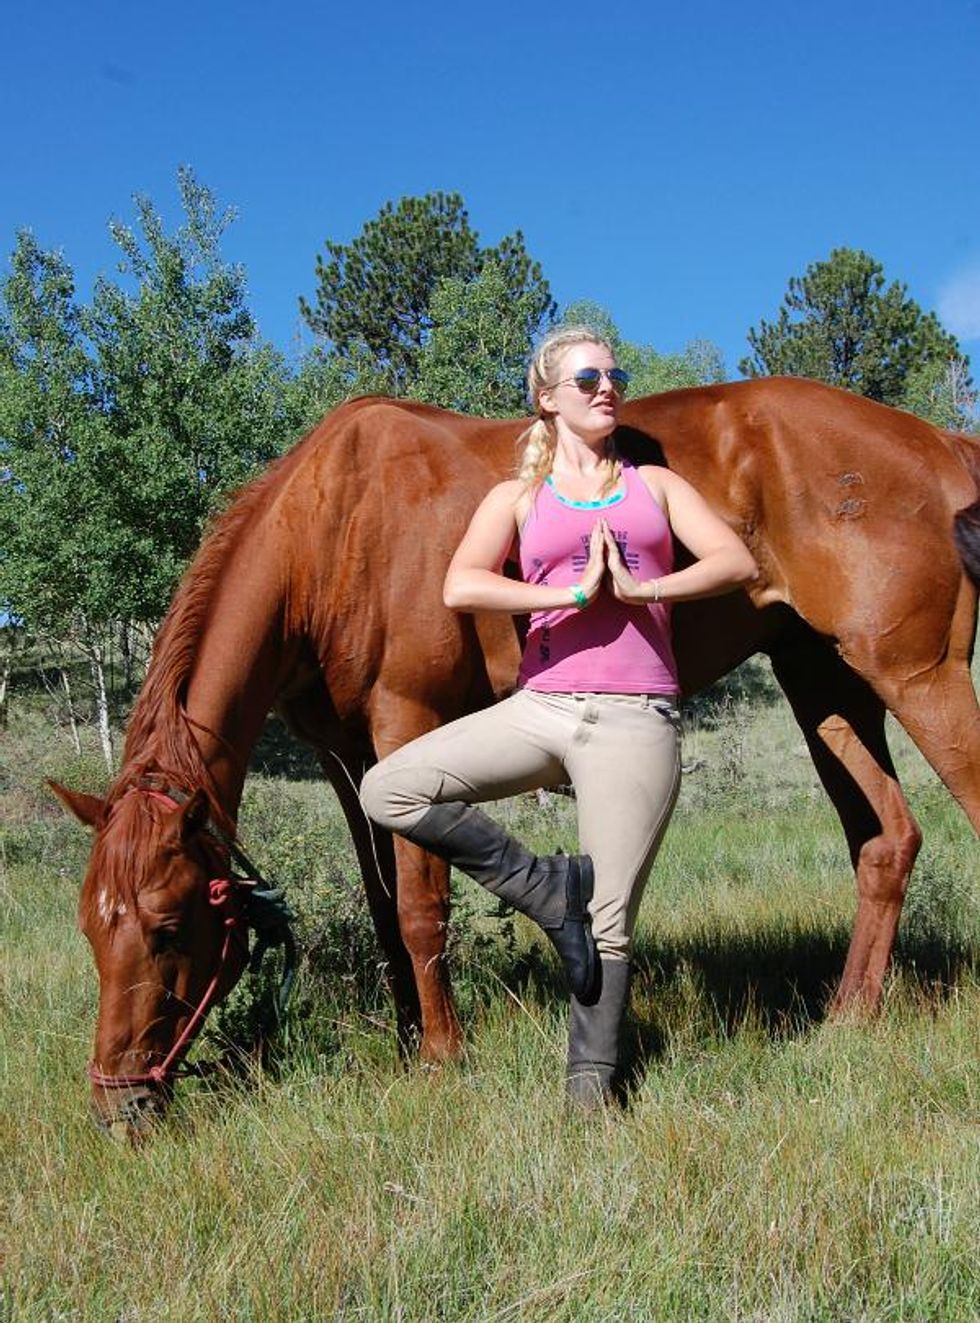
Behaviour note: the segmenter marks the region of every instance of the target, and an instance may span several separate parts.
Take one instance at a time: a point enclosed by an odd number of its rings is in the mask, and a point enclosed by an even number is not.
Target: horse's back
[[[929,625],[942,628],[953,616],[961,585],[961,566],[951,535],[953,514],[976,498],[975,481],[945,435],[921,419],[837,389],[801,379],[772,378],[671,393],[635,402],[626,412],[626,422],[657,442],[666,463],[689,479],[750,545],[761,568],[760,579],[750,592],[756,606],[786,602],[820,632],[839,640],[846,652],[858,635],[884,640],[904,631],[908,621],[923,618],[922,645],[933,648]]]
[[[801,378],[775,378],[673,391],[628,403],[620,432],[631,458],[665,463],[688,479],[751,546],[762,571],[750,594],[756,609],[784,602],[848,653],[862,640],[907,635],[910,620],[922,625],[902,647],[935,650],[955,610],[962,571],[951,534],[953,512],[975,500],[977,484],[953,441],[919,418]],[[507,690],[519,657],[511,623],[455,615],[441,602],[445,569],[477,504],[493,484],[514,472],[517,442],[527,420],[481,420],[421,404],[374,397],[355,400],[331,412],[264,480],[261,541],[284,548],[289,620],[311,639],[338,711],[356,713],[393,693],[442,718]],[[743,610],[735,626],[732,658],[739,659],[763,636]]]

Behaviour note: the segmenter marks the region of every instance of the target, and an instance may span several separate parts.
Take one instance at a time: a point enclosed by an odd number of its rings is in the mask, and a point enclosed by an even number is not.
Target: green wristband
[[[571,590],[575,604],[578,609],[582,609],[589,605],[589,600],[586,594],[579,584],[572,584]]]

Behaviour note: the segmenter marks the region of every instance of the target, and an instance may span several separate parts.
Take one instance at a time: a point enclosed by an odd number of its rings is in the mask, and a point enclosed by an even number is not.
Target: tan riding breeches
[[[461,801],[472,804],[503,798],[538,788],[571,784],[575,789],[580,850],[590,855],[595,867],[595,893],[590,907],[597,946],[603,959],[627,959],[642,891],[678,794],[680,778],[679,717],[670,699],[659,695],[605,694],[550,694],[524,689],[500,703],[425,734],[384,759],[367,773],[361,787],[361,800],[370,818],[394,832],[415,826],[434,803]]]

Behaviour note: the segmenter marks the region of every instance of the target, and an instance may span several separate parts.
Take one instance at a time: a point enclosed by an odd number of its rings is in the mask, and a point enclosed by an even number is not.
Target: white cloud
[[[948,329],[959,338],[969,340],[980,338],[980,264],[962,270],[948,280],[940,291],[938,299],[938,313],[941,320]]]

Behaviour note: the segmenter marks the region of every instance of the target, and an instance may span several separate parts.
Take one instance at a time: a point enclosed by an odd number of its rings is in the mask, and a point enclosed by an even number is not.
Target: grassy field
[[[76,758],[36,712],[15,709],[0,754],[0,1320],[716,1320],[972,1320],[980,1318],[980,925],[973,831],[911,749],[898,748],[908,794],[926,833],[882,1015],[871,1024],[828,1024],[821,1015],[828,985],[840,973],[854,907],[852,880],[840,832],[784,707],[730,700],[694,724],[684,743],[690,774],[642,911],[629,1043],[632,1095],[625,1114],[570,1116],[563,1105],[564,1016],[553,965],[522,920],[498,918],[475,886],[461,881],[451,953],[470,1046],[464,1064],[433,1073],[400,1065],[377,951],[360,897],[351,850],[330,795],[309,777],[253,776],[243,811],[243,837],[265,872],[287,883],[300,916],[308,957],[278,1067],[245,1085],[184,1084],[168,1125],[138,1153],[111,1145],[89,1122],[83,1073],[97,1001],[94,970],[73,918],[87,838],[39,788],[45,773],[94,790],[101,780],[95,756]],[[499,806],[506,819],[542,846],[574,841],[572,803],[557,796]],[[211,1032],[212,1043],[248,1011],[244,993]]]

